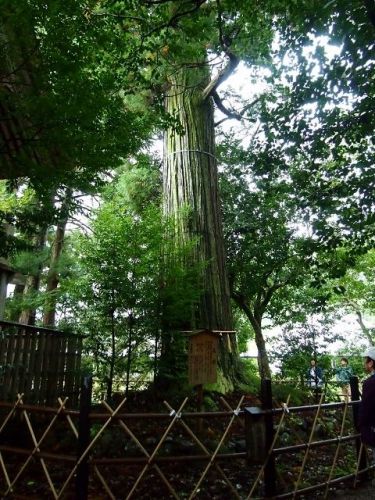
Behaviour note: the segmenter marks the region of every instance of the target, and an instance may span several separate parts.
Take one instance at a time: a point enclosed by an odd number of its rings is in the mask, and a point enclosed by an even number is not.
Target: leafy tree
[[[273,97],[263,101],[263,130],[273,140],[266,145],[280,161],[273,164],[273,175],[283,176],[293,187],[304,217],[309,218],[315,234],[328,249],[336,248],[344,244],[352,247],[353,251],[360,252],[372,245],[374,223],[373,216],[373,178],[372,174],[373,152],[373,115],[372,111],[374,100],[374,61],[372,56],[374,35],[373,6],[370,2],[331,1],[293,25],[285,23],[280,38],[280,50],[277,56],[278,62],[271,78]],[[258,140],[254,147],[263,147]]]
[[[165,239],[168,222],[163,222],[161,213],[157,203],[142,204],[144,191],[130,193],[135,186],[127,184],[130,180],[140,186],[146,178],[146,167],[139,166],[139,176],[135,172],[138,167],[129,167],[109,186],[104,194],[104,200],[92,223],[93,234],[79,236],[79,244],[73,247],[77,267],[72,278],[62,281],[62,290],[65,294],[64,307],[69,309],[63,320],[69,323],[69,318],[77,328],[74,318],[78,317],[78,326],[81,331],[88,332],[85,347],[86,353],[92,357],[94,372],[105,385],[107,397],[111,397],[113,390],[124,387],[128,391],[133,374],[139,372],[149,381],[153,371],[155,377],[174,376],[178,363],[174,359],[174,366],[166,367],[159,358],[165,345],[161,345],[161,334],[166,322],[173,328],[177,317],[181,320],[190,316],[191,302],[196,296],[190,292],[189,277],[179,267],[170,265],[175,259],[167,253],[174,251]],[[184,355],[184,345],[180,345],[180,356]],[[186,359],[184,359],[184,371],[180,375],[186,374]],[[190,252],[187,243],[183,252]],[[166,303],[170,309],[162,308]],[[152,176],[153,169],[147,168]],[[151,188],[147,184],[146,191]],[[174,285],[171,290],[172,278]],[[140,208],[137,212],[134,207]]]
[[[328,380],[333,374],[331,367],[331,358],[327,353],[327,347],[334,341],[341,340],[339,335],[333,335],[332,330],[332,323],[329,318],[325,317],[317,318],[315,317],[304,323],[297,323],[286,325],[284,328],[283,335],[273,341],[273,352],[278,354],[273,355],[274,362],[278,364],[283,378],[288,378],[304,381],[311,359],[316,359],[325,372],[325,380]]]
[[[60,261],[63,252],[65,231],[68,221],[72,221],[74,213],[82,210],[77,205],[77,199],[73,199],[73,193],[69,188],[59,189],[55,192],[45,192],[37,191],[27,184],[12,192],[7,191],[3,183],[4,188],[0,198],[0,205],[2,209],[3,216],[12,232],[11,237],[14,243],[7,255],[14,269],[23,275],[25,279],[25,286],[17,288],[14,299],[10,305],[12,319],[28,324],[35,324],[37,309],[39,309],[45,326],[55,326],[56,302],[58,293],[59,275],[63,268]],[[44,301],[44,312],[40,309]]]
[[[22,303],[19,299],[17,305],[13,303],[11,315],[12,319],[19,320],[27,324],[34,324],[36,317],[36,306],[38,302],[38,292],[43,270],[47,257],[46,244],[48,229],[53,217],[53,204],[50,196],[37,196],[34,190],[25,186],[22,191],[15,190],[9,193],[3,181],[0,197],[0,208],[4,221],[6,221],[4,242],[13,243],[9,245],[5,244],[5,250],[2,256],[8,257],[13,268],[17,271],[25,275],[25,284],[17,289],[17,296],[23,295]]]
[[[118,203],[107,202],[99,212],[93,224],[94,236],[81,237],[77,256],[79,264],[78,277],[72,284],[70,300],[76,301],[79,306],[80,328],[90,332],[85,347],[87,353],[93,355],[95,362],[94,369],[96,375],[105,380],[107,397],[111,397],[114,383],[129,387],[131,370],[136,371],[140,359],[148,358],[150,371],[151,351],[152,347],[150,334],[155,333],[155,325],[152,325],[152,318],[157,319],[156,301],[159,275],[161,234],[160,215],[154,207],[150,208],[143,213],[142,219],[137,220],[132,213],[120,207]]]
[[[247,162],[256,159],[256,154],[252,158],[234,142],[229,150],[227,144],[223,144],[223,158],[225,169],[221,176],[221,187],[223,202],[225,237],[227,245],[227,257],[232,299],[248,319],[255,334],[255,339],[258,350],[259,371],[262,378],[271,377],[265,339],[263,334],[264,320],[274,325],[279,324],[285,316],[296,308],[292,298],[297,299],[292,290],[300,288],[310,279],[306,265],[311,256],[312,248],[310,238],[297,236],[293,223],[296,211],[295,205],[289,194],[278,180],[269,180],[249,174],[250,166]]]
[[[345,275],[329,283],[332,288],[331,302],[336,306],[338,306],[348,313],[354,313],[363,334],[366,338],[370,345],[374,345],[374,333],[373,329],[367,326],[363,315],[367,312],[374,315],[375,307],[375,276],[374,272],[375,266],[375,252],[371,250],[364,255],[358,257],[355,267],[347,269]]]
[[[359,124],[367,115],[373,93],[372,77],[373,67],[369,49],[373,44],[371,17],[362,2],[356,2],[352,13],[352,4],[345,2],[330,2],[329,6],[314,13],[306,6],[304,19],[294,15],[294,23],[290,23],[290,17],[275,20],[279,31],[279,50],[274,55],[273,71],[268,81],[268,93],[266,97],[256,99],[257,127],[253,129],[250,147],[247,152],[229,149],[235,162],[248,163],[247,177],[237,171],[231,178],[243,176],[242,187],[230,193],[232,178],[226,185],[230,208],[224,205],[229,231],[229,261],[231,265],[231,282],[235,300],[242,308],[249,307],[246,292],[251,296],[251,289],[258,290],[257,315],[250,307],[247,314],[254,327],[259,331],[265,307],[269,305],[268,313],[280,324],[288,309],[295,309],[299,298],[308,289],[308,297],[303,297],[303,305],[310,298],[309,309],[322,309],[327,303],[330,294],[323,286],[330,277],[343,275],[347,266],[353,264],[353,254],[369,244],[373,228],[371,209],[374,200],[368,188],[368,176],[371,170],[372,141],[367,128]],[[279,283],[272,280],[265,284],[258,281],[259,262],[270,263],[277,258],[279,251],[277,234],[290,231],[294,220],[300,226],[302,221],[309,227],[311,238],[295,238],[294,244],[298,242],[299,266],[290,268],[294,290],[290,286],[278,288],[271,303],[269,293]],[[250,262],[255,266],[245,277],[240,293],[235,292],[236,280],[244,269],[250,269]],[[262,210],[268,214],[262,224],[263,231],[254,227],[253,221]],[[354,76],[354,67],[358,67],[359,79],[352,85],[351,81],[340,77],[346,71]],[[335,259],[335,249],[344,244],[351,250],[345,252],[345,259]],[[331,55],[340,32],[346,39],[336,56]],[[301,276],[306,276],[307,264],[312,286],[302,286]],[[258,202],[252,205],[244,193],[246,184],[250,184],[251,197]],[[271,197],[278,194],[280,206],[269,210]],[[259,352],[265,352],[264,340],[259,336]],[[267,252],[267,231],[273,234]],[[356,34],[354,18],[362,25]],[[284,211],[284,219],[274,220]],[[287,244],[281,244],[281,249],[286,253]],[[263,374],[268,376],[270,371],[266,368]],[[348,187],[349,176],[353,183]],[[257,242],[258,233],[263,236]],[[257,246],[251,247],[252,239]]]
[[[132,58],[132,35],[122,30],[111,17],[104,21],[99,17],[91,17],[91,2],[55,2],[41,6],[40,2],[22,0],[16,3],[4,0],[2,6],[0,58],[2,62],[0,71],[1,131],[0,178],[13,179],[7,184],[13,191],[15,212],[7,209],[0,213],[2,220],[13,227],[14,236],[10,236],[8,231],[1,231],[2,257],[25,247],[34,253],[44,252],[43,247],[49,248],[51,255],[49,270],[46,261],[31,273],[24,269],[26,276],[26,286],[16,294],[25,306],[20,318],[21,322],[34,323],[36,312],[35,307],[39,306],[44,285],[43,272],[47,273],[46,280],[47,295],[45,299],[43,324],[51,326],[55,321],[55,309],[58,281],[58,262],[63,248],[65,227],[77,211],[78,191],[92,194],[105,181],[101,173],[122,164],[124,157],[138,150],[158,122],[160,108],[140,106],[145,100],[145,96],[131,97],[134,73],[140,74]],[[23,203],[27,196],[17,194],[17,188],[29,194],[29,203]],[[18,306],[14,303],[13,318],[21,305],[18,300]],[[49,244],[50,232],[55,230],[54,240]],[[14,262],[21,263],[17,256]]]
[[[21,0],[17,2],[3,0],[0,56],[2,61],[0,77],[2,110],[2,152],[0,170],[2,178],[29,177],[35,186],[42,188],[48,184],[58,185],[63,183],[89,186],[97,177],[98,172],[118,166],[124,157],[138,148],[151,129],[151,111],[141,110],[135,101],[125,98],[131,88],[133,79],[141,70],[133,59],[133,33],[120,28],[109,16],[104,23],[102,18],[92,15],[92,3],[83,1],[68,2],[60,1],[41,5],[38,1]]]

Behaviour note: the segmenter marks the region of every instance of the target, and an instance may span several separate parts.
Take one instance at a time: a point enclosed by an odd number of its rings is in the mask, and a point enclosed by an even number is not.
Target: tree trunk
[[[116,352],[116,345],[115,322],[114,313],[112,310],[111,317],[111,346],[109,362],[109,370],[107,384],[107,400],[110,401],[112,397],[113,387],[113,382],[115,369],[116,357],[117,353]]]
[[[262,327],[260,322],[254,329],[255,335],[255,340],[258,352],[258,365],[260,377],[262,379],[268,378],[269,379],[271,378],[271,374],[266,346],[264,338],[262,331]]]
[[[54,240],[51,247],[51,254],[50,263],[46,286],[46,296],[43,319],[43,325],[47,327],[55,326],[56,314],[56,294],[54,293],[57,289],[59,283],[58,264],[63,250],[65,233],[67,223],[69,215],[69,211],[71,202],[71,190],[68,189],[60,210],[60,216],[57,225]]]
[[[256,311],[251,309],[242,298],[235,294],[233,294],[233,298],[237,304],[244,313],[249,320],[251,324],[255,334],[255,342],[257,347],[258,355],[258,364],[259,374],[261,379],[271,378],[271,373],[265,340],[263,335],[262,326],[262,314]]]
[[[183,131],[169,128],[165,135],[163,179],[164,210],[167,215],[175,217],[175,245],[192,240],[196,241],[192,262],[186,262],[185,265],[200,265],[202,269],[196,286],[201,292],[199,301],[191,316],[190,325],[181,325],[181,328],[204,328],[214,330],[232,330],[232,321],[228,281],[226,272],[222,228],[221,212],[218,191],[217,161],[215,155],[215,144],[212,98],[203,99],[202,92],[209,80],[208,68],[182,68],[174,75],[166,102],[167,111],[178,119]],[[227,370],[232,365],[237,354],[234,340],[227,335],[221,344],[220,364]],[[187,216],[181,216],[181,210],[188,210]]]
[[[40,265],[38,270],[35,274],[27,276],[24,291],[24,295],[25,297],[39,291],[40,279],[41,278],[42,266]],[[31,325],[35,325],[36,315],[36,308],[27,308],[22,311],[19,318],[19,322],[23,324]],[[41,228],[39,234],[35,238],[35,248],[34,246],[36,252],[41,252],[45,246],[46,242],[46,236],[47,232],[46,228]]]
[[[25,284],[16,284],[14,290],[13,294],[13,298],[16,300],[20,300],[24,294]],[[10,317],[10,321],[18,322],[19,320],[19,310],[16,309],[11,313]]]
[[[134,318],[131,312],[128,319],[128,350],[127,354],[126,371],[126,373],[125,396],[128,397],[130,378],[131,369],[132,357],[132,348],[133,334]]]

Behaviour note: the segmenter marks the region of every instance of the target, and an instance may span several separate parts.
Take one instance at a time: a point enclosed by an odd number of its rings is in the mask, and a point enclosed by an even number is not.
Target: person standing
[[[362,443],[372,448],[373,452],[373,460],[375,457],[375,347],[370,347],[363,353],[364,361],[364,365],[366,372],[370,375],[363,383],[362,394],[362,398],[359,409],[358,422],[359,429],[361,436]]]
[[[353,375],[353,369],[349,366],[348,359],[343,356],[340,361],[340,367],[336,368],[335,370],[337,382],[340,388],[340,399],[343,401],[349,400],[351,395],[350,390],[350,379]]]
[[[318,365],[317,367],[317,363],[315,359],[311,359],[309,368],[306,375],[307,381],[307,385],[310,387],[315,389],[320,388],[323,386],[323,371]]]

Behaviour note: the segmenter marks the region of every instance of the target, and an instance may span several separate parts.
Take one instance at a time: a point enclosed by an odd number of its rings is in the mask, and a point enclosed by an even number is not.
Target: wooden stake
[[[339,440],[336,449],[333,461],[328,478],[324,496],[324,500],[326,500],[328,495],[330,482],[332,478],[334,470],[336,466],[337,461],[341,443],[341,438],[342,438],[345,426],[345,422],[348,406],[348,396],[346,396],[345,400],[345,404],[343,414],[342,422],[340,430]]]
[[[211,456],[210,460],[202,474],[200,478],[193,491],[189,497],[189,500],[191,500],[196,494],[208,471],[212,465],[221,447],[221,446],[225,439],[232,425],[234,420],[238,414],[240,408],[245,396],[242,396],[238,404],[236,409],[233,414],[225,431],[212,456]]]
[[[293,500],[295,499],[302,476],[307,459],[310,448],[313,438],[320,411],[324,396],[324,394],[322,391],[320,398],[319,403],[311,431],[304,456],[297,481],[295,485],[295,488],[293,492]]]

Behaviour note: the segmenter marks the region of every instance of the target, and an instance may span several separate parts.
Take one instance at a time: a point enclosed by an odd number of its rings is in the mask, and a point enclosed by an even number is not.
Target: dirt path
[[[328,498],[331,500],[335,499],[344,500],[375,500],[375,481],[371,482],[371,481],[366,484],[360,485],[359,484],[358,488],[353,489],[337,490]]]

